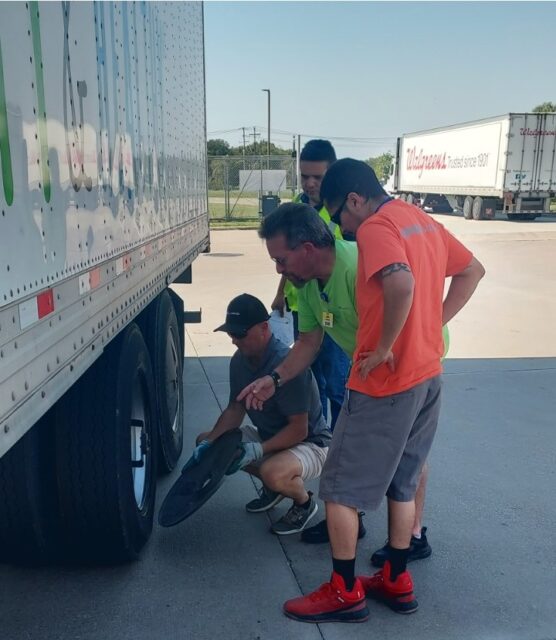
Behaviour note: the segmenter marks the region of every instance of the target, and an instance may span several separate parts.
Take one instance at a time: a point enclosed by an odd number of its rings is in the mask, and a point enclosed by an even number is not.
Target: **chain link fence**
[[[258,156],[208,156],[208,171],[209,175],[208,190],[209,214],[211,220],[220,221],[245,220],[258,220],[262,214],[266,203],[273,202],[271,196],[277,197],[276,203],[291,200],[297,191],[296,159],[290,156]]]

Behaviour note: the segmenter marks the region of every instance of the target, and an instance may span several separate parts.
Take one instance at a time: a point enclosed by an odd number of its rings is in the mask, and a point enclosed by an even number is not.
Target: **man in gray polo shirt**
[[[240,427],[247,412],[253,425],[242,426],[242,454],[233,470],[242,469],[260,479],[263,484],[260,497],[246,504],[247,511],[253,513],[264,512],[274,507],[285,497],[292,498],[292,505],[286,514],[272,526],[272,531],[280,536],[301,532],[318,511],[317,503],[305,488],[303,481],[319,477],[327,454],[331,433],[323,417],[319,393],[314,377],[309,369],[283,385],[276,381],[277,391],[271,400],[266,403],[263,411],[245,408],[245,403],[236,400],[241,390],[255,380],[265,375],[273,376],[275,367],[288,355],[289,347],[273,337],[268,321],[269,316],[262,302],[250,294],[243,294],[231,300],[227,310],[226,322],[214,330],[227,332],[237,349],[230,362],[230,393],[228,406],[222,413],[212,430],[198,435],[194,457],[198,455],[224,432]]]

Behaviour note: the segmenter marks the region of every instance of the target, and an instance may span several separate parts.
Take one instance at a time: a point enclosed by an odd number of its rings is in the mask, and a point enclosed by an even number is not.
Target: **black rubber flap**
[[[164,527],[174,526],[191,515],[203,505],[218,489],[224,480],[225,474],[236,456],[241,439],[241,432],[239,428],[221,435],[203,454],[198,462],[186,463],[180,476],[171,488],[163,502],[159,512],[158,520],[160,525]]]

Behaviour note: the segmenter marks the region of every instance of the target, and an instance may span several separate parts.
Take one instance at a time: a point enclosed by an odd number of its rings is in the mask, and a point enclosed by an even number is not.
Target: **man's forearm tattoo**
[[[396,272],[402,271],[406,271],[407,273],[411,273],[411,270],[408,264],[402,263],[394,263],[389,265],[382,270],[381,274],[383,278],[388,276]]]

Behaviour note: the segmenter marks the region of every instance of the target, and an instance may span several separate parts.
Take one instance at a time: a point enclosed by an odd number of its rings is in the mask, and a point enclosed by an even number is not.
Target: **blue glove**
[[[209,448],[212,444],[212,442],[205,439],[203,440],[197,445],[192,454],[192,458],[198,463],[204,451]]]
[[[226,475],[231,475],[255,461],[263,458],[263,449],[260,443],[252,442],[254,443],[243,443],[238,446],[238,455],[231,464],[226,473]]]
[[[190,458],[183,467],[182,472],[199,462],[203,454],[213,443],[205,439],[200,442],[196,447],[193,452]]]

